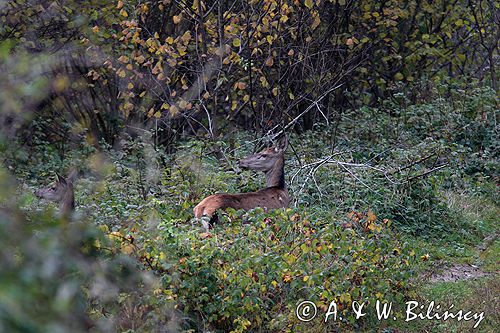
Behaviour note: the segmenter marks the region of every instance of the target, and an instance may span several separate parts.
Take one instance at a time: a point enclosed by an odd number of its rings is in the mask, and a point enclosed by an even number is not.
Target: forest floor
[[[479,312],[484,312],[484,320],[476,330],[470,322],[452,320],[446,321],[425,320],[405,323],[401,326],[402,332],[455,332],[459,333],[472,331],[494,333],[500,326],[500,276],[500,240],[498,226],[498,216],[500,216],[500,209],[494,203],[453,196],[453,200],[448,200],[449,208],[455,211],[459,210],[464,217],[485,222],[490,235],[474,244],[470,244],[463,252],[464,256],[451,256],[431,262],[428,268],[423,271],[417,278],[418,293],[428,302],[433,301],[444,309],[449,309],[453,304],[453,309],[461,309]],[[440,250],[446,251],[444,247]]]

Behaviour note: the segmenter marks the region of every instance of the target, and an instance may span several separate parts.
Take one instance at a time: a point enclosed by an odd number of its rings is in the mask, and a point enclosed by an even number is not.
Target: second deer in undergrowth
[[[288,207],[290,199],[285,183],[284,170],[284,153],[288,145],[288,141],[285,136],[275,147],[267,148],[260,152],[246,157],[238,162],[241,168],[264,172],[266,176],[266,188],[260,190],[255,192],[231,194],[216,194],[206,197],[193,209],[196,220],[201,220],[204,227],[207,229],[211,226],[207,221],[203,220],[204,217],[211,218],[217,210],[221,209],[230,208],[248,210],[258,207],[269,209],[283,208]]]
[[[57,178],[56,182],[49,186],[38,190],[34,193],[37,197],[41,198],[58,203],[61,215],[67,217],[74,211],[75,207],[74,191],[73,184],[77,176],[78,172],[77,170],[72,170],[66,178],[56,173]]]

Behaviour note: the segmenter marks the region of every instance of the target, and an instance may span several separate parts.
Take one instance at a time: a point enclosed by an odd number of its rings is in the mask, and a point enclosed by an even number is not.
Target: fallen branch
[[[388,173],[388,175],[392,175],[397,173],[401,173],[402,171],[411,167],[415,165],[423,162],[436,155],[436,152],[435,152],[431,154],[418,160],[411,163],[405,166],[397,168],[397,169],[392,171]]]
[[[427,175],[431,173],[441,169],[447,166],[448,166],[448,164],[444,164],[430,170],[419,175],[414,176],[408,179],[407,182],[409,182],[413,180]]]

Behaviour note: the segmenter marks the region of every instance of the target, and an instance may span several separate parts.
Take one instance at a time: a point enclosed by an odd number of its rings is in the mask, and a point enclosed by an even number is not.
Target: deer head
[[[265,149],[260,152],[246,157],[240,160],[239,163],[240,167],[247,169],[258,171],[267,172],[273,169],[277,161],[283,159],[284,155],[284,151],[286,150],[288,143],[286,137],[275,146]]]
[[[47,187],[39,189],[34,193],[37,197],[41,198],[58,203],[62,214],[69,214],[73,210],[75,206],[74,199],[74,194],[73,183],[75,179],[77,174],[76,170],[73,170],[67,178],[65,178],[56,172],[57,180],[53,184]]]
[[[239,166],[244,169],[266,172],[267,187],[284,187],[284,153],[288,145],[288,139],[285,137],[279,141],[277,145],[265,149],[258,153],[245,157],[239,161]]]

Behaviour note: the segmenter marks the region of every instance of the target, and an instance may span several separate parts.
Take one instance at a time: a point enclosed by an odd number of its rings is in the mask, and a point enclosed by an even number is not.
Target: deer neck
[[[74,211],[75,205],[74,196],[74,192],[72,184],[68,184],[68,188],[67,192],[62,201],[61,201],[59,206],[61,214],[64,216],[68,216],[69,215]]]
[[[266,187],[276,187],[284,189],[286,188],[284,173],[284,155],[277,160],[272,169],[266,172]]]

